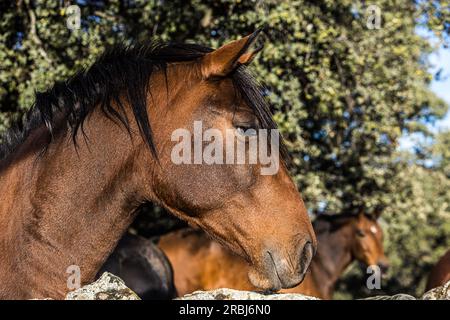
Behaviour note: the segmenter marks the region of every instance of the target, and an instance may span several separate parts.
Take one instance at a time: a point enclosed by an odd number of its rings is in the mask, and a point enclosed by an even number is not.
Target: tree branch
[[[31,8],[29,2],[29,0],[26,0],[25,3],[30,22],[30,37],[37,47],[37,49],[40,54],[44,59],[46,61],[52,66],[53,62],[50,58],[47,53],[44,49],[44,45],[42,41],[39,37],[37,33],[36,24],[36,16],[34,12]]]

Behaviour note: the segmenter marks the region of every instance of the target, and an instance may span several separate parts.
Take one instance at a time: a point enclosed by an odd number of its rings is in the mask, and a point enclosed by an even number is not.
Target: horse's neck
[[[61,136],[55,140],[41,157],[36,158],[36,154],[30,154],[0,172],[0,194],[6,195],[0,204],[0,284],[0,297],[13,298],[46,297],[61,298],[67,291],[68,267],[74,265],[79,267],[81,284],[92,281],[96,273],[134,217],[134,209],[140,201],[136,177],[139,173],[134,167],[132,149],[129,136],[117,126],[104,133],[101,128],[106,118],[97,118],[93,115],[94,126],[86,123],[89,139],[89,146],[79,137],[77,151],[66,136]]]
[[[336,282],[344,271],[353,260],[351,252],[351,247],[352,231],[350,225],[346,225],[331,233],[327,232],[317,235],[319,245],[316,257],[313,259],[311,268],[313,277],[320,286],[322,293],[324,297],[330,298]]]

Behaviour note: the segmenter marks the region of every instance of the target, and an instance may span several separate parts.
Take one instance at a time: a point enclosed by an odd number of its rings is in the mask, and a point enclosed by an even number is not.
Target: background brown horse
[[[0,298],[62,298],[67,292],[68,267],[74,265],[80,268],[80,284],[90,283],[134,218],[138,206],[145,201],[157,203],[179,218],[203,229],[230,249],[244,257],[252,266],[249,272],[253,284],[261,288],[276,289],[292,287],[302,280],[315,250],[316,240],[302,200],[285,167],[281,165],[277,175],[260,175],[261,164],[219,165],[176,165],[171,160],[171,150],[176,143],[170,140],[175,129],[184,128],[192,131],[194,120],[202,121],[204,129],[215,128],[224,133],[226,129],[237,131],[250,128],[276,128],[261,92],[244,68],[261,48],[257,41],[260,32],[256,33],[214,50],[196,45],[161,44],[155,42],[127,47],[116,47],[106,53],[87,70],[66,81],[57,83],[47,92],[37,94],[35,103],[22,126],[8,131],[1,148],[0,179]]]
[[[281,292],[300,293],[316,296],[325,299],[331,299],[335,283],[352,261],[357,260],[367,265],[378,265],[384,270],[387,266],[387,260],[384,254],[382,242],[382,230],[374,217],[361,214],[355,216],[320,216],[313,222],[318,241],[318,251],[311,264],[305,280],[298,286]],[[225,249],[206,235],[202,231],[186,229],[177,231],[162,237],[159,244],[170,260],[174,270],[175,285],[180,296],[196,290],[207,290],[225,287],[246,290],[256,290],[248,280],[246,275],[248,266],[242,259]]]
[[[432,269],[429,275],[426,287],[426,291],[427,291],[444,284],[448,281],[450,281],[450,250],[448,250],[439,260],[436,264]]]

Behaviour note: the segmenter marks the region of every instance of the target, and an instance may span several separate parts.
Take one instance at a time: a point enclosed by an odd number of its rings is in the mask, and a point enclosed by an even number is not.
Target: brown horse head
[[[373,216],[369,216],[361,213],[353,220],[354,236],[354,240],[352,244],[352,255],[358,260],[368,266],[373,265],[378,265],[383,273],[388,270],[389,263],[387,258],[384,253],[383,242],[383,231],[377,221],[377,217]]]
[[[260,47],[256,47],[258,32],[240,40],[234,41],[191,62],[168,66],[166,75],[169,86],[168,96],[161,95],[160,109],[150,108],[149,113],[159,114],[160,121],[151,124],[154,129],[157,154],[161,165],[152,168],[151,176],[154,183],[151,189],[156,191],[156,201],[182,219],[202,228],[224,245],[247,259],[253,267],[248,275],[255,286],[265,289],[276,289],[294,286],[301,281],[315,250],[316,240],[302,200],[284,165],[280,165],[278,172],[272,175],[261,175],[262,163],[220,164],[204,164],[174,163],[171,152],[180,141],[176,140],[170,146],[171,135],[181,128],[195,132],[195,122],[201,123],[203,132],[211,128],[227,139],[227,131],[243,132],[248,130],[269,129],[276,128],[260,90],[242,66],[250,62]],[[196,142],[192,142],[192,148],[186,152],[194,155]]]
[[[180,218],[203,229],[230,249],[246,258],[251,264],[250,278],[255,286],[265,289],[276,289],[292,287],[301,281],[315,251],[316,241],[304,204],[283,162],[265,160],[218,163],[196,158],[199,151],[205,153],[210,145],[203,139],[195,139],[197,122],[201,124],[200,135],[215,132],[206,139],[217,141],[219,136],[227,137],[224,144],[214,148],[214,156],[223,151],[229,140],[228,131],[234,132],[232,140],[238,140],[249,146],[251,137],[258,137],[258,150],[270,150],[270,156],[284,153],[283,145],[275,140],[267,142],[259,129],[272,130],[276,128],[261,90],[254,82],[245,67],[260,49],[257,43],[260,32],[255,33],[215,50],[197,45],[160,44],[156,43],[114,49],[105,54],[87,70],[66,81],[57,83],[47,92],[39,93],[22,131],[9,133],[8,143],[0,149],[0,193],[3,197],[0,206],[0,227],[3,231],[0,240],[0,273],[0,280],[5,286],[0,295],[6,297],[51,296],[60,298],[66,290],[66,268],[70,265],[80,266],[82,284],[91,280],[133,219],[140,203],[149,200],[161,205]],[[181,130],[195,136],[178,155],[179,142],[173,136]],[[261,174],[268,165],[277,168],[270,174]],[[245,159],[255,156],[248,147],[244,149]],[[187,162],[173,161],[181,155]],[[39,277],[28,276],[40,273]]]

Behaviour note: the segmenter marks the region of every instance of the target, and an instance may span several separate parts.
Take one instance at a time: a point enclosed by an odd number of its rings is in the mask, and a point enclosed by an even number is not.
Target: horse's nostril
[[[304,274],[307,270],[312,259],[314,255],[314,248],[311,242],[307,241],[302,250],[300,258],[300,270],[301,274]]]

